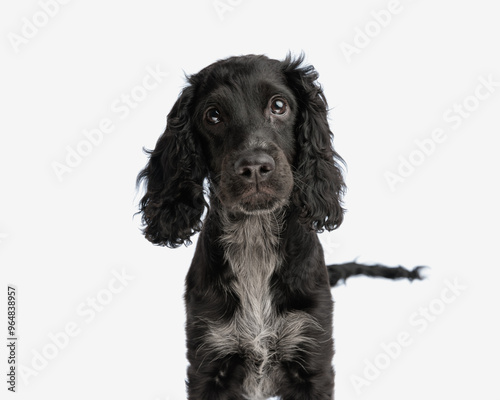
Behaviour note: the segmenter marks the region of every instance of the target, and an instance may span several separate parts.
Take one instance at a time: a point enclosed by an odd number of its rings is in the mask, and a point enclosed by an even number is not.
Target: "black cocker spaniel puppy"
[[[146,238],[155,244],[173,247],[190,243],[191,235],[200,232],[193,261],[186,279],[187,343],[189,364],[187,387],[189,399],[223,400],[279,398],[305,400],[332,399],[334,386],[332,324],[333,305],[330,287],[351,275],[361,274],[391,278],[420,278],[419,271],[349,263],[326,267],[317,232],[336,229],[343,220],[342,194],[345,186],[340,165],[342,160],[332,147],[332,136],[327,119],[327,104],[313,67],[303,65],[303,57],[274,60],[264,56],[248,55],[218,61],[192,76],[168,115],[166,130],[149,155],[149,162],[138,177],[138,183],[145,182],[146,192],[139,205]]]

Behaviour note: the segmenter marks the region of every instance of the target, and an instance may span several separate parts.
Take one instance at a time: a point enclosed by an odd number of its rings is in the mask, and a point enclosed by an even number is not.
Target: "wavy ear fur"
[[[145,168],[139,173],[137,180],[138,187],[143,181],[146,187],[146,192],[139,204],[142,221],[145,226],[143,232],[148,240],[155,244],[162,245],[174,248],[182,244],[191,244],[190,237],[195,233],[200,231],[202,226],[201,218],[207,204],[204,197],[203,182],[207,174],[206,165],[202,157],[202,152],[198,143],[192,135],[190,119],[190,108],[194,94],[193,86],[188,86],[183,91],[167,117],[167,126],[165,132],[158,140],[154,150],[145,150],[149,155],[149,161]]]
[[[340,164],[344,161],[334,150],[332,145],[333,135],[329,127],[327,119],[328,108],[322,89],[317,82],[318,75],[313,66],[302,66],[304,55],[294,60],[289,54],[282,64],[284,74],[287,78],[289,86],[293,89],[298,100],[300,109],[296,124],[296,138],[299,151],[297,155],[295,176],[296,180],[296,188],[294,194],[294,202],[301,210],[301,221],[312,229],[318,232],[335,229],[342,223],[344,211],[342,204],[342,197],[345,187]]]

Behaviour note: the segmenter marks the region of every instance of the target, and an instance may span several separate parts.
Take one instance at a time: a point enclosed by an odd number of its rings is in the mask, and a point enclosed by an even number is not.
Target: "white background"
[[[497,321],[499,300],[498,209],[499,200],[500,68],[498,8],[493,1],[401,0],[383,27],[377,21],[388,7],[388,1],[304,1],[222,0],[231,6],[218,13],[212,1],[73,1],[44,12],[41,3],[32,0],[2,5],[0,159],[0,273],[1,381],[6,382],[7,356],[7,284],[18,287],[18,361],[28,372],[18,374],[17,399],[115,399],[184,400],[185,361],[183,283],[195,246],[173,250],[153,246],[141,235],[139,218],[132,218],[140,196],[136,194],[135,177],[147,161],[141,147],[152,148],[165,127],[165,117],[185,82],[184,77],[223,57],[260,52],[281,60],[289,50],[295,54],[305,51],[307,61],[316,67],[329,102],[336,149],[348,162],[345,223],[336,231],[321,236],[328,262],[362,261],[411,266],[428,264],[427,281],[411,283],[356,278],[335,290],[336,399],[498,399],[499,326]],[[102,121],[111,121],[114,129],[95,145],[85,147],[84,131],[97,128]],[[402,157],[419,163],[391,190],[385,173],[398,173]],[[69,148],[88,152],[59,180],[53,163],[66,164]],[[414,140],[427,141],[437,128],[446,136],[423,156]],[[139,87],[152,68],[169,73],[147,92]],[[142,100],[120,113],[112,106],[131,93]],[[452,113],[455,106],[470,108],[468,117],[458,118]],[[488,79],[497,84],[480,90],[482,100],[470,97]],[[367,380],[358,394],[352,382],[353,375]],[[410,344],[404,347],[392,345],[404,331]],[[353,45],[361,45],[349,58],[340,46]],[[113,273],[129,276],[123,285],[114,280]],[[76,330],[69,339],[62,332],[68,324]],[[446,282],[460,286],[455,294],[447,289]],[[35,22],[40,26],[35,33],[24,25]],[[1,397],[6,399],[7,383],[0,384]],[[90,314],[92,298],[101,311]],[[372,37],[362,39],[359,32],[367,29]],[[368,371],[370,363],[379,365],[378,371]],[[59,337],[59,349],[50,339]],[[428,320],[420,315],[430,309]]]

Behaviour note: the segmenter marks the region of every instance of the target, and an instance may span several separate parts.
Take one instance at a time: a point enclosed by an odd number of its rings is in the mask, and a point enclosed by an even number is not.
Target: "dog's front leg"
[[[280,400],[333,400],[334,376],[333,368],[329,365],[324,365],[321,369],[313,371],[304,369],[303,360],[286,364],[286,373],[284,383],[280,391]]]
[[[210,354],[204,354],[202,359],[194,360],[188,369],[188,379],[187,384],[189,400],[244,400],[242,393],[242,388],[244,376],[243,360],[237,355],[233,355],[227,356],[222,359],[210,359]]]

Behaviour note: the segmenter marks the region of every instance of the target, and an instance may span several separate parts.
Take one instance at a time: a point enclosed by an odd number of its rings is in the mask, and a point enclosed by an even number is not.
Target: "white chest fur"
[[[279,243],[280,219],[271,214],[250,216],[242,222],[233,223],[229,220],[225,225],[225,234],[222,239],[225,250],[225,256],[236,277],[232,289],[239,299],[240,306],[230,324],[212,321],[205,343],[222,355],[241,354],[246,361],[246,376],[243,388],[246,398],[255,400],[266,399],[275,394],[281,371],[279,367],[280,362],[292,360],[298,349],[303,349],[312,340],[303,334],[305,330],[318,325],[314,318],[304,312],[298,311],[290,312],[278,316],[273,306],[270,285],[270,279],[273,273],[281,265],[278,248]]]

